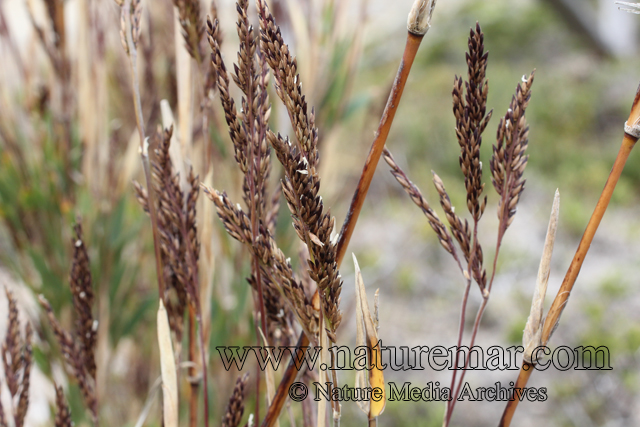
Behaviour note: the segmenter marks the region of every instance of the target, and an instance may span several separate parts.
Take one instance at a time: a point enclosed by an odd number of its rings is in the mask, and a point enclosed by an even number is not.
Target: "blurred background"
[[[141,180],[129,70],[120,41],[119,7],[112,0],[1,0],[0,13],[0,285],[14,289],[24,316],[34,323],[37,337],[28,426],[52,425],[53,379],[65,385],[76,425],[89,424],[77,386],[67,381],[56,343],[33,297],[44,293],[63,322],[70,326],[72,317],[68,280],[73,222],[82,216],[91,261],[100,323],[98,350],[100,414],[103,424],[134,426],[160,372],[154,324],[157,295],[150,224],[135,199],[131,180]],[[531,128],[526,189],[504,241],[490,302],[476,342],[482,347],[519,345],[528,315],[554,191],[561,193],[560,222],[550,277],[547,308],[558,289],[615,158],[640,76],[638,16],[619,11],[613,0],[440,0],[415,62],[386,146],[434,207],[438,205],[430,171],[440,174],[459,213],[464,211],[465,195],[450,99],[454,75],[466,75],[465,53],[469,28],[480,22],[488,52],[489,108],[495,112],[484,136],[481,158],[488,165],[497,125],[523,75],[537,70],[527,117]],[[407,15],[413,0],[271,0],[272,9],[298,61],[304,91],[316,109],[321,140],[321,195],[341,225],[404,49]],[[521,403],[513,423],[520,426],[634,426],[640,423],[639,355],[640,339],[640,190],[640,154],[632,153],[550,346],[606,345],[610,350],[612,371],[536,371],[529,385],[548,388],[548,401]],[[443,251],[423,214],[412,204],[381,161],[348,251],[357,255],[369,294],[380,288],[380,337],[386,346],[455,345],[464,283],[450,257]],[[204,66],[185,58],[170,1],[143,2],[142,38],[139,59],[143,112],[149,131],[163,123],[159,100],[168,100],[199,178],[239,199],[241,182],[217,95],[203,98]],[[237,373],[226,373],[215,356],[215,345],[254,345],[246,250],[227,236],[207,199],[199,205],[199,224],[208,253],[201,260],[203,298],[209,326],[211,409],[215,421],[221,417]],[[441,403],[388,402],[380,425],[441,425],[444,407]],[[458,404],[451,425],[496,426],[505,404],[499,402],[463,402]],[[353,266],[348,261],[342,266],[344,320],[338,336],[338,344],[355,345]],[[496,194],[484,170],[489,203],[479,232],[487,266],[492,264],[497,229]],[[230,0],[216,0],[227,67],[236,59],[235,6]],[[386,381],[449,384],[449,373],[386,371]],[[280,213],[277,239],[295,264],[299,248],[286,207]],[[478,371],[465,376],[473,388],[514,381],[518,372]],[[271,97],[273,127],[289,134],[287,114],[274,93]],[[355,403],[344,403],[343,425],[366,422]],[[153,395],[148,425],[160,424],[159,396]],[[471,323],[481,298],[478,289],[472,288],[468,318]],[[6,331],[5,301],[0,302],[0,337]],[[185,76],[193,88],[189,96],[179,87]],[[201,2],[203,16],[212,12],[209,2]],[[0,396],[8,408],[8,393],[3,385]],[[340,381],[353,384],[352,376],[345,373]],[[247,413],[256,394],[250,388]]]

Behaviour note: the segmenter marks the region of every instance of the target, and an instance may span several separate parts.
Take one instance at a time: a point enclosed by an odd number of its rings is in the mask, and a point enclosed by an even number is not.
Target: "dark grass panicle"
[[[158,131],[154,136],[156,148],[154,158],[151,162],[153,180],[152,185],[156,195],[157,205],[156,209],[165,287],[163,301],[167,310],[171,329],[176,336],[177,342],[181,341],[184,326],[183,321],[185,309],[190,300],[194,305],[199,305],[198,278],[198,261],[200,250],[200,243],[198,239],[196,217],[196,205],[199,192],[199,181],[190,168],[184,191],[181,185],[180,176],[174,172],[171,158],[169,152],[173,128]],[[134,182],[136,196],[145,211],[149,212],[147,191],[138,183]]]
[[[280,29],[264,0],[257,0],[260,29],[261,51],[264,55],[269,66],[273,72],[275,83],[276,92],[288,110],[295,135],[300,148],[309,163],[310,172],[315,176],[319,158],[317,147],[318,137],[318,130],[315,126],[314,110],[309,113],[306,99],[302,92],[301,82],[297,70],[297,60],[289,53],[289,48],[283,40]]]
[[[242,93],[240,112],[236,107],[234,99],[230,95],[229,75],[220,51],[220,34],[217,20],[207,19],[208,40],[212,51],[211,63],[217,75],[217,85],[236,159],[243,175],[242,196],[247,209],[246,213],[240,209],[246,220],[242,227],[234,231],[233,221],[226,220],[227,230],[237,239],[244,242],[270,241],[278,210],[278,199],[269,196],[268,182],[271,170],[270,148],[266,138],[270,113],[268,90],[268,71],[264,58],[257,49],[258,38],[248,18],[249,1],[241,0],[236,4],[239,45],[237,63],[233,65],[232,79]],[[269,342],[275,340],[279,341],[283,335],[290,335],[289,327],[282,322],[280,310],[288,311],[288,305],[281,295],[290,296],[290,283],[297,283],[290,272],[285,273],[283,288],[279,283],[279,272],[270,270],[277,264],[266,260],[271,250],[264,246],[261,254],[252,249],[251,273],[247,280],[254,290],[256,313],[260,313],[260,324]],[[217,206],[219,216],[223,217],[225,209]],[[308,319],[303,327],[306,331],[310,325]],[[234,212],[226,212],[233,218]],[[244,232],[246,239],[239,238]],[[213,189],[208,193],[213,196]]]
[[[56,393],[56,402],[55,421],[54,423],[55,427],[72,427],[73,423],[71,419],[71,413],[64,395],[64,392],[61,386],[55,385]]]
[[[225,414],[222,419],[222,427],[239,427],[244,411],[244,407],[245,389],[249,376],[247,372],[243,375],[238,377],[225,411]]]
[[[185,42],[184,46],[189,55],[199,63],[203,60],[203,52],[201,44],[204,34],[204,26],[200,10],[200,2],[197,0],[173,0],[174,6],[178,9],[179,22],[181,27],[181,31]]]
[[[485,208],[487,199],[480,200],[484,187],[482,180],[482,165],[480,161],[480,149],[482,141],[482,135],[492,115],[492,111],[486,114],[486,106],[489,86],[486,77],[486,72],[488,53],[484,52],[484,35],[478,23],[475,29],[471,29],[468,44],[469,49],[465,56],[468,68],[468,80],[463,82],[461,77],[455,76],[452,94],[453,100],[453,110],[456,123],[456,136],[461,149],[459,161],[465,180],[465,185],[467,192],[467,207],[474,220],[479,220]]]
[[[288,304],[289,309],[293,311],[300,325],[311,338],[317,336],[319,324],[319,313],[313,306],[300,280],[295,277],[290,261],[282,252],[266,227],[260,226],[260,233],[254,241],[251,229],[251,224],[249,216],[238,205],[234,205],[226,194],[202,185],[205,194],[216,206],[217,212],[228,233],[237,240],[246,245],[252,255],[257,257],[261,264],[267,268],[263,269],[264,279],[269,281],[270,285],[282,293]]]
[[[30,374],[33,363],[33,350],[31,345],[33,332],[30,323],[27,323],[25,329],[25,339],[22,354],[22,365],[21,388],[16,411],[14,417],[15,427],[23,427],[29,403]]]
[[[478,227],[487,203],[487,196],[483,197],[482,166],[480,155],[482,136],[492,115],[492,111],[487,112],[488,82],[486,78],[488,55],[484,50],[484,36],[479,24],[469,31],[468,50],[465,56],[467,65],[467,81],[455,76],[452,93],[454,118],[456,123],[455,133],[460,149],[459,163],[465,182],[467,208],[471,216],[472,222],[459,216],[452,204],[443,182],[437,174],[433,172],[433,181],[450,228],[451,235],[433,211],[418,189],[396,163],[388,150],[384,151],[385,160],[391,168],[391,172],[416,205],[422,209],[444,248],[454,256],[467,284],[463,295],[458,334],[458,347],[462,346],[470,284],[473,280],[478,284],[483,298],[472,328],[469,347],[473,347],[483,313],[487,304],[496,270],[496,263],[504,233],[513,220],[515,209],[524,186],[523,172],[527,161],[525,153],[528,141],[528,129],[524,115],[530,96],[530,88],[533,81],[533,73],[519,84],[508,111],[499,123],[497,140],[490,163],[493,184],[501,198],[498,205],[499,228],[492,275],[489,281],[484,266],[483,251],[478,239]],[[465,367],[459,377],[456,369],[452,374],[451,388],[454,392],[453,400],[447,404],[443,426],[448,427],[469,361],[468,356],[463,361]],[[457,257],[451,236],[455,239],[464,257]],[[466,269],[461,265],[462,258],[466,263]],[[454,363],[458,366],[458,354]]]
[[[12,292],[5,288],[8,304],[8,320],[6,336],[2,344],[2,359],[5,375],[5,379],[10,393],[12,405],[10,409],[16,427],[23,427],[24,421],[29,403],[30,374],[33,361],[33,353],[31,345],[33,332],[30,323],[26,322],[24,338],[21,338],[17,304]],[[8,426],[5,412],[0,402],[0,423]]]
[[[93,317],[92,310],[94,302],[94,297],[89,260],[86,248],[84,244],[81,224],[78,222],[74,228],[76,234],[76,238],[73,244],[73,258],[70,276],[70,285],[76,317],[76,334],[80,339],[79,344],[82,358],[90,376],[95,378],[96,374],[95,356],[94,354],[96,345],[97,331],[97,324]]]
[[[468,260],[471,252],[471,247],[472,231],[470,226],[468,220],[462,218],[455,213],[455,209],[452,204],[443,182],[439,176],[434,171],[433,176],[433,183],[439,195],[441,206],[449,223],[452,234],[457,241],[466,259]]]
[[[498,194],[501,198],[498,207],[498,217],[505,230],[512,222],[515,216],[517,204],[526,182],[523,175],[528,159],[528,155],[524,155],[528,145],[528,137],[529,129],[525,116],[525,112],[531,96],[531,88],[534,78],[534,71],[527,77],[523,75],[522,81],[517,87],[506,114],[500,120],[497,133],[497,143],[493,147],[493,154],[490,164],[492,176],[492,182]]]
[[[73,299],[75,324],[72,332],[65,330],[58,321],[48,301],[41,294],[39,298],[40,303],[46,312],[51,326],[60,346],[61,352],[72,375],[78,382],[87,408],[91,412],[95,425],[98,416],[96,388],[96,375],[95,350],[97,339],[98,321],[94,319],[92,312],[93,300],[93,293],[89,260],[82,236],[82,229],[79,221],[75,228],[76,238],[72,241],[73,251],[73,258],[69,281]]]
[[[76,337],[62,327],[58,321],[48,301],[40,294],[39,300],[41,305],[47,313],[48,320],[60,347],[61,353],[71,374],[77,381],[83,396],[84,401],[86,406],[95,418],[97,418],[97,403],[95,389],[95,378],[92,378],[88,373],[79,343]]]
[[[261,50],[274,75],[276,91],[287,109],[296,138],[297,143],[293,144],[286,138],[269,131],[267,138],[284,168],[285,176],[282,182],[283,193],[292,215],[295,229],[299,237],[307,246],[309,253],[309,275],[317,283],[322,308],[327,324],[327,333],[332,341],[336,340],[335,333],[342,319],[342,315],[339,309],[342,282],[338,269],[336,243],[330,239],[335,224],[328,209],[325,213],[322,199],[319,195],[320,181],[317,171],[319,156],[317,146],[318,130],[315,126],[314,111],[308,112],[308,106],[302,90],[296,59],[291,56],[288,46],[283,41],[280,30],[264,1],[258,0],[258,12],[260,23]]]

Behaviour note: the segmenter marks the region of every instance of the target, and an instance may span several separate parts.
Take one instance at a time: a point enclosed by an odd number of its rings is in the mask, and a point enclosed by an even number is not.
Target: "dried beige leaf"
[[[358,280],[356,278],[355,285],[356,307],[356,347],[361,347],[366,346],[366,340],[364,328],[364,319],[360,295]],[[355,387],[359,389],[365,389],[368,385],[368,379],[365,370],[360,369],[356,370],[355,383]],[[363,412],[368,415],[370,411],[370,402],[367,400],[358,400],[356,403]],[[359,269],[355,255],[353,255],[356,271],[359,272]]]
[[[161,370],[163,397],[163,407],[164,425],[167,427],[178,427],[179,414],[178,409],[178,392],[176,367],[171,339],[171,333],[167,313],[161,298],[159,306],[157,317],[158,338],[160,353]]]
[[[534,364],[538,361],[532,359],[533,352],[537,347],[547,344],[542,342],[541,337],[543,326],[543,309],[547,288],[550,271],[550,266],[557,228],[559,212],[559,204],[560,198],[558,190],[556,190],[543,251],[539,267],[536,286],[533,297],[530,314],[525,327],[523,335],[523,345],[525,349],[523,357],[526,362]]]
[[[386,396],[383,370],[381,368],[381,361],[382,355],[376,328],[370,312],[367,300],[365,288],[361,272],[355,255],[353,255],[355,270],[357,292],[356,297],[359,301],[361,309],[369,357],[369,364],[371,369],[368,372],[369,378],[369,383],[372,388],[379,388],[382,392],[382,398],[377,402],[372,399],[370,402],[369,419],[372,419],[380,415],[384,410],[386,403]]]

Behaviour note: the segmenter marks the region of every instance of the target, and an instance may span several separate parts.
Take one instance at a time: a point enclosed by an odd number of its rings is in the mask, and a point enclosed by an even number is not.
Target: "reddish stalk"
[[[405,48],[391,91],[363,169],[340,234],[337,253],[338,265],[344,256],[366,197],[371,182],[384,147],[402,95],[412,65],[419,47],[424,35],[418,35],[408,32]]]
[[[291,385],[294,382],[298,372],[294,360],[304,357],[304,349],[309,346],[309,339],[305,333],[302,333],[299,338],[296,347],[296,355],[292,357],[277,389],[273,400],[261,425],[261,427],[268,427],[273,425],[277,419],[288,396],[288,392]]]
[[[506,222],[504,220],[500,222],[496,246],[496,250],[493,263],[491,277],[487,285],[486,292],[483,293],[483,300],[476,315],[472,332],[469,349],[473,348],[481,320],[487,305],[495,276],[497,266],[497,262],[501,246],[502,240],[506,231]],[[469,362],[471,354],[470,351],[465,359],[465,364],[460,377],[455,393],[452,394],[453,398],[450,405],[450,411],[448,409],[445,421],[444,426],[448,426],[459,394],[462,387],[463,382]],[[506,206],[507,193],[503,191],[502,202],[502,207]],[[502,216],[506,219],[506,214]],[[472,279],[469,278],[469,284]]]
[[[451,383],[450,390],[453,391],[457,375],[459,356],[459,350],[462,344],[463,335],[466,318],[466,311],[472,280],[472,266],[477,255],[478,245],[478,237],[477,235],[479,219],[474,219],[473,246],[473,251],[471,256],[470,256],[466,272],[467,280],[461,308],[458,336],[454,368]],[[444,425],[447,426],[449,422],[455,403],[456,398],[454,396],[454,399],[447,402],[445,413],[445,421]],[[475,335],[473,335],[470,347],[470,350],[473,346]],[[465,369],[468,362],[469,353],[468,357],[465,360]],[[456,258],[461,269],[462,269],[460,261]],[[460,375],[463,377],[464,373]]]
[[[463,336],[464,326],[466,318],[466,311],[467,305],[471,284],[471,280],[468,280],[465,289],[463,297],[460,318],[455,360],[451,383],[450,388],[453,392],[458,369],[457,368],[459,360],[459,350],[462,344],[462,340]],[[449,415],[452,411],[452,404],[453,400],[446,403],[445,414],[445,426],[447,425],[450,417]]]
[[[508,401],[501,418],[500,421],[499,427],[507,426],[511,424],[511,420],[516,411],[516,409],[520,400],[516,398]],[[515,386],[517,388],[521,388],[526,386],[533,371],[534,366],[522,360],[522,365],[520,368],[520,372],[518,375],[518,379]]]
[[[525,387],[534,369],[534,365],[528,363],[523,361],[523,365],[522,366],[515,385],[515,389]],[[519,401],[518,397],[509,400],[499,424],[500,427],[509,425]]]

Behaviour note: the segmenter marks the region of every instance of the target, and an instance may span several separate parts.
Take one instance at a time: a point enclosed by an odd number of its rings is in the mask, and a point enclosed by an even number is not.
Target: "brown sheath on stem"
[[[424,35],[418,35],[408,32],[405,48],[391,91],[360,178],[359,182],[352,199],[351,204],[343,225],[337,247],[336,263],[340,266],[361,210],[377,165],[382,153],[413,62]],[[276,394],[260,427],[272,427],[279,415],[288,395],[289,388],[295,379],[297,374],[294,359],[292,358],[277,389]],[[302,332],[297,343],[296,353],[301,352],[301,348],[309,345],[309,338]],[[312,300],[318,300],[317,290]]]
[[[592,215],[587,226],[560,288],[547,315],[544,323],[541,342],[546,345],[558,324],[560,317],[569,297],[595,234],[609,203],[616,185],[631,151],[639,139],[625,132],[617,157]],[[635,97],[627,123],[632,126],[640,120],[640,86]],[[508,427],[519,402],[517,399],[509,402],[505,409],[499,427]],[[525,386],[532,371],[522,372],[527,364],[523,363],[518,380],[518,385],[522,381],[521,387]]]

